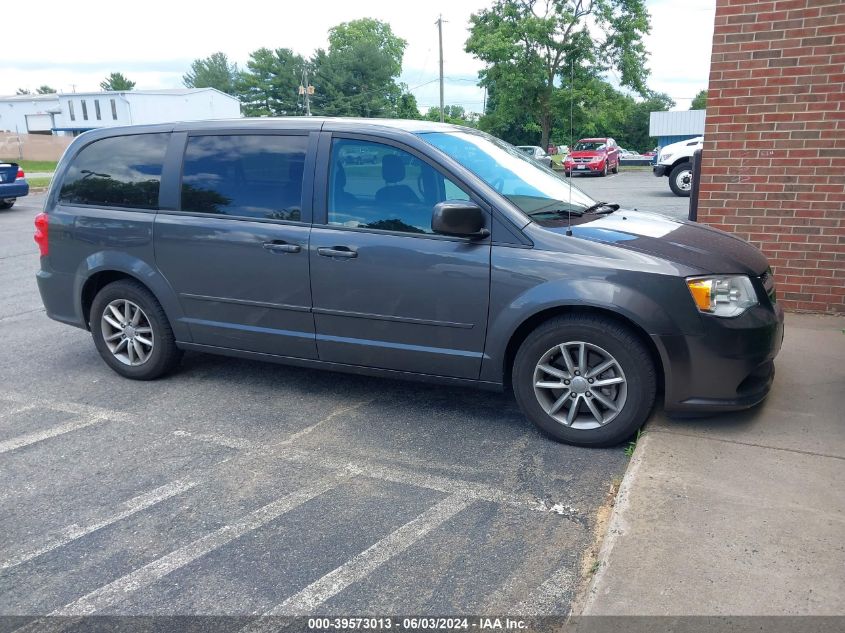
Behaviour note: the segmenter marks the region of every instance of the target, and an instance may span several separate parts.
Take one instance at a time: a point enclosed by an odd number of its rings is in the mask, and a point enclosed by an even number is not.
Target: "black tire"
[[[12,208],[15,202],[15,200],[10,200],[12,201],[0,201],[0,210],[4,210]]]
[[[566,315],[548,320],[531,332],[521,345],[515,357],[512,374],[513,390],[517,401],[524,414],[543,432],[556,440],[579,446],[596,447],[616,445],[633,436],[646,421],[654,405],[656,390],[656,370],[649,351],[637,336],[626,327],[610,319],[588,315]],[[535,369],[544,355],[559,345],[573,341],[587,343],[608,352],[622,369],[626,383],[627,393],[620,411],[602,426],[594,428],[574,428],[552,417],[542,406],[534,388]]]
[[[683,197],[688,197],[691,195],[692,167],[690,162],[682,162],[675,166],[671,171],[669,175],[669,182],[670,188],[675,195]],[[687,179],[688,176],[689,185],[687,189],[683,189],[678,181]]]
[[[570,171],[565,171],[565,177],[570,178],[572,177],[572,172]]]
[[[602,177],[606,177],[608,174],[608,161],[605,161],[602,171],[598,174]]]
[[[612,169],[612,173],[614,174],[618,174],[619,172],[619,162],[617,161]]]
[[[175,368],[183,353],[177,348],[171,326],[161,305],[152,293],[139,282],[132,280],[120,280],[107,285],[99,291],[92,303],[90,314],[90,327],[95,346],[103,359],[109,367],[122,376],[136,380],[151,380],[161,377]],[[111,301],[126,299],[140,307],[147,319],[152,330],[153,347],[146,361],[138,365],[128,365],[123,363],[112,353],[104,339],[101,318]]]

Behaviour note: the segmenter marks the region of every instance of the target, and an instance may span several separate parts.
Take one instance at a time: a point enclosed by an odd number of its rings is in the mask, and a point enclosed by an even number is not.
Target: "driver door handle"
[[[316,250],[320,256],[336,258],[355,258],[358,254],[356,250],[343,246],[336,246],[334,247],[320,247]]]

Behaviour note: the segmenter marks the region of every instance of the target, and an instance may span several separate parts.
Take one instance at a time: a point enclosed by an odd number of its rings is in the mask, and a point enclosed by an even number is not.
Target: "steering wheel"
[[[497,192],[502,193],[504,185],[504,181],[503,177],[496,177],[491,181],[491,185]]]

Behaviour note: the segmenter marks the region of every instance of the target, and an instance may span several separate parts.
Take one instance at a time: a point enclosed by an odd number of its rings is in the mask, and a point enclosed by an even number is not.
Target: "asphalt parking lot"
[[[618,174],[610,174],[606,177],[575,174],[572,179],[574,185],[595,199],[619,204],[624,208],[653,212],[684,220],[688,218],[689,198],[675,196],[670,190],[667,178],[658,178],[653,176],[651,170],[628,170],[624,169]]]
[[[109,370],[96,353],[88,333],[47,319],[34,284],[38,259],[31,228],[44,196],[34,194],[0,216],[0,511],[0,615],[207,614],[566,614],[583,578],[582,556],[593,545],[597,514],[613,481],[621,477],[628,461],[622,449],[580,449],[555,443],[538,434],[519,412],[511,396],[330,373],[187,353],[179,371],[166,379],[147,383],[124,380]]]

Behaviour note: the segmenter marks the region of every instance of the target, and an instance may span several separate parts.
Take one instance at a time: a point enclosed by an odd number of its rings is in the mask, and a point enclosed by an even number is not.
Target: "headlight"
[[[696,305],[701,312],[722,317],[734,317],[740,315],[750,307],[756,305],[758,301],[755,290],[749,277],[744,275],[735,276],[717,276],[690,278],[686,280],[689,289]]]
[[[660,156],[660,162],[661,162],[670,158],[673,156],[673,153],[669,152],[670,153],[665,153]]]

